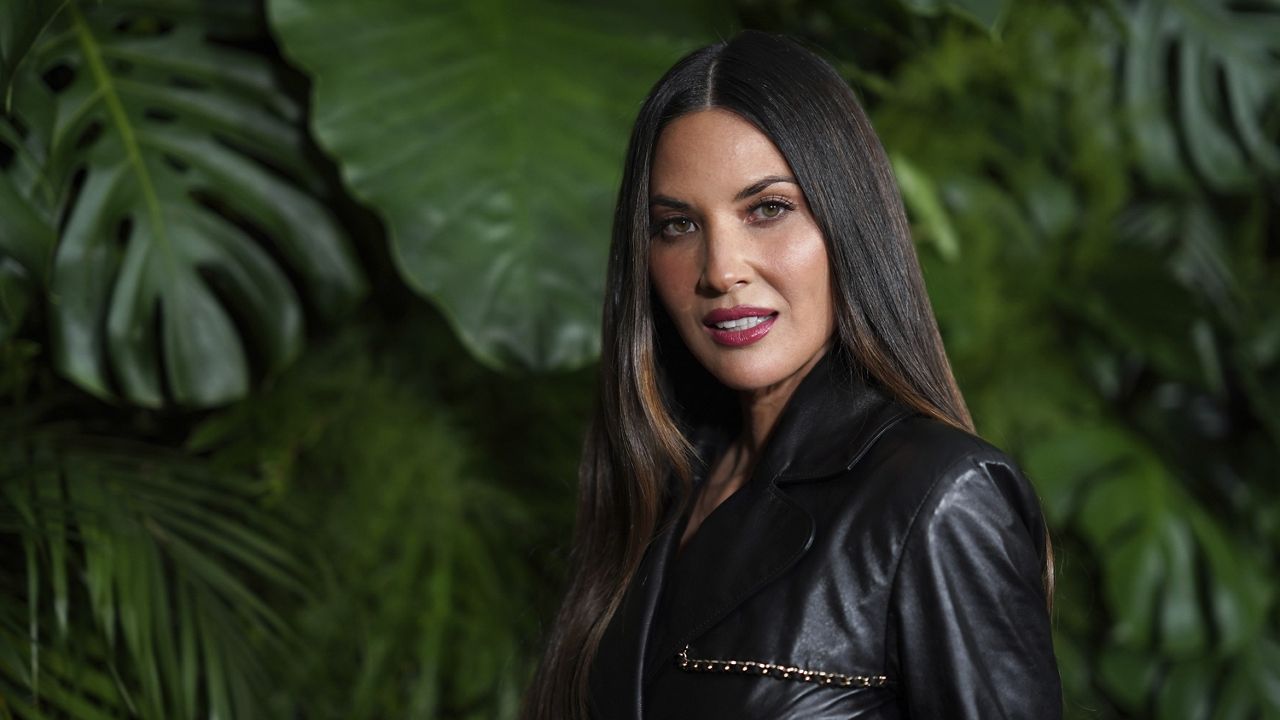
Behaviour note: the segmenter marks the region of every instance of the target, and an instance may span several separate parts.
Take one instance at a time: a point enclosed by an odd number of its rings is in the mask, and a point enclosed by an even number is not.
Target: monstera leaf
[[[1248,190],[1255,178],[1280,175],[1280,24],[1280,6],[1265,2],[1247,10],[1228,8],[1225,4],[1206,0],[1172,3],[1161,0],[1142,0],[1131,4],[1127,12],[1128,40],[1119,48],[1123,58],[1123,90],[1126,109],[1143,168],[1150,180],[1162,186],[1186,184],[1191,170],[1218,191]]]
[[[335,157],[351,190],[380,214],[389,227],[399,271],[416,291],[438,303],[472,353],[491,366],[541,369],[577,366],[598,353],[598,325],[611,215],[630,120],[649,86],[681,52],[683,43],[644,29],[639,15],[539,1],[491,0],[463,3],[422,0],[377,0],[357,4],[340,0],[270,0],[270,19],[286,50],[314,79],[314,131],[320,143]]]
[[[306,163],[297,109],[279,89],[269,61],[233,47],[255,29],[253,3],[238,1],[213,5],[195,0],[85,5],[67,1],[23,58],[4,57],[6,70],[14,69],[11,104],[0,123],[0,255],[23,267],[28,277],[4,280],[10,291],[21,284],[47,288],[54,355],[59,370],[82,387],[104,398],[120,397],[139,405],[213,406],[244,395],[255,372],[268,374],[284,366],[299,352],[304,336],[304,297],[322,318],[340,314],[364,292],[364,282],[341,230],[310,188],[318,173]],[[35,21],[22,18],[40,3],[11,5],[2,24],[29,28]]]
[[[1111,622],[1107,645],[1099,656],[1099,680],[1112,698],[1130,713],[1140,713],[1151,698],[1156,698],[1160,717],[1200,717],[1188,697],[1208,698],[1209,690],[1188,685],[1189,679],[1240,676],[1217,693],[1216,702],[1239,713],[1222,717],[1271,717],[1280,707],[1280,667],[1273,664],[1275,644],[1265,638],[1268,611],[1274,600],[1274,589],[1266,583],[1263,554],[1253,552],[1229,534],[1185,492],[1162,461],[1128,433],[1097,418],[1034,444],[1026,455],[1026,466],[1036,477],[1046,479],[1044,490],[1050,517],[1060,526],[1073,526],[1097,554],[1099,587]],[[1186,702],[1180,702],[1178,692],[1189,693]]]

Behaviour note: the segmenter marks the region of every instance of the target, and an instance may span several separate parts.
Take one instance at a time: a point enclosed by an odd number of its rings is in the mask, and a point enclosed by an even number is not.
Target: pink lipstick
[[[740,305],[727,309],[716,309],[704,316],[703,323],[714,341],[719,344],[732,347],[747,346],[760,340],[769,332],[777,316],[777,312],[767,308]]]

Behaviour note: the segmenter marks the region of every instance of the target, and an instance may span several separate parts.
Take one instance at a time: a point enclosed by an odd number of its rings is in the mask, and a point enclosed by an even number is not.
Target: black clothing
[[[1061,690],[1041,579],[1045,550],[1042,515],[1032,487],[1006,455],[981,439],[904,407],[870,382],[857,378],[831,353],[804,378],[777,422],[750,480],[709,514],[676,559],[675,549],[687,523],[688,509],[677,519],[673,502],[605,635],[590,674],[590,703],[595,720],[827,720],[909,718],[1061,718]],[[723,450],[723,440],[701,443],[702,459],[712,462]]]

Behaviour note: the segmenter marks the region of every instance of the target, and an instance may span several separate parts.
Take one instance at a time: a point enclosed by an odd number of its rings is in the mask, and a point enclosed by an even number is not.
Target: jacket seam
[[[913,415],[912,411],[906,408],[902,408],[887,420],[868,437],[852,460],[846,464],[844,471],[849,471],[859,463],[885,434],[904,420]]]

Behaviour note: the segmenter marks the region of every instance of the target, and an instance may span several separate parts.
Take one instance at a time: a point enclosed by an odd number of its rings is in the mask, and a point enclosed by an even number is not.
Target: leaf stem
[[[166,238],[158,195],[142,156],[137,138],[119,96],[112,78],[103,61],[99,45],[80,11],[77,2],[68,2],[67,8],[73,23],[74,30],[87,62],[112,121],[119,133],[128,160],[138,177],[138,184],[145,204],[155,240],[167,248]]]

